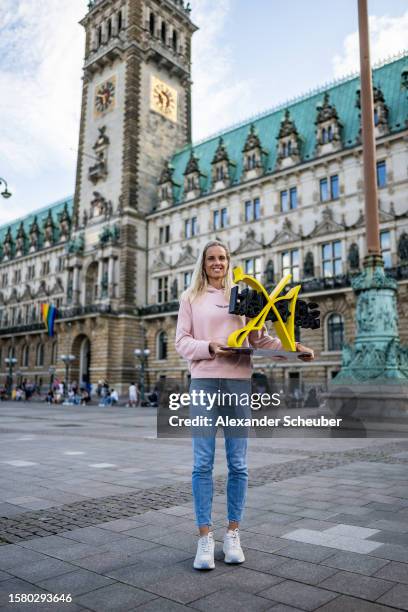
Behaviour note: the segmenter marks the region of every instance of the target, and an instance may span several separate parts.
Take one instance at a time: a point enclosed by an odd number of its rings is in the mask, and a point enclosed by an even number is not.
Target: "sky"
[[[193,20],[199,28],[193,39],[193,137],[196,141],[317,87],[358,70],[357,0],[285,0],[190,0]],[[0,197],[0,225],[69,195],[74,191],[81,96],[81,75],[84,50],[84,32],[78,22],[86,12],[87,0],[0,0],[0,177],[6,179],[14,197],[7,200]],[[381,61],[407,49],[408,9],[406,0],[369,0],[372,62]]]

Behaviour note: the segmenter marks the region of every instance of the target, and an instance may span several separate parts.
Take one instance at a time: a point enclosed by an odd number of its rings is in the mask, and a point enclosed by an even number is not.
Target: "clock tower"
[[[189,6],[182,0],[90,0],[87,14],[81,22],[86,34],[81,116],[72,232],[72,238],[68,248],[66,305],[75,307],[86,315],[90,312],[110,313],[106,342],[112,351],[111,337],[117,347],[117,361],[129,369],[134,367],[133,349],[141,343],[140,334],[130,334],[126,326],[131,323],[136,330],[138,322],[137,309],[146,304],[147,252],[147,225],[145,219],[156,203],[157,185],[165,160],[191,140],[191,39],[196,27],[191,23]],[[118,373],[118,380],[127,378],[123,372]]]

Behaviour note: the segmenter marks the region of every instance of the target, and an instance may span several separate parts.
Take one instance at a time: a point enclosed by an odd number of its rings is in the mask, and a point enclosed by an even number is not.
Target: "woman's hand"
[[[303,345],[299,342],[296,342],[296,351],[301,352],[308,353],[305,355],[303,355],[299,357],[300,360],[305,361],[310,361],[314,360],[314,351],[311,349]]]
[[[216,355],[223,356],[230,356],[234,354],[234,351],[230,351],[222,350],[221,346],[222,347],[226,345],[221,343],[214,341],[216,342],[210,342],[209,347],[209,351],[211,355],[218,356]]]

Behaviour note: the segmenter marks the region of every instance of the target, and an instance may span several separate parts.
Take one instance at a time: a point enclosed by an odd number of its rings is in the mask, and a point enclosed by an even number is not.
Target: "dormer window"
[[[264,170],[263,159],[268,153],[262,149],[261,143],[259,137],[256,132],[254,124],[252,124],[243,149],[242,151],[244,155],[244,173],[245,179],[251,179],[262,175]]]
[[[170,164],[168,161],[166,161],[158,183],[159,188],[158,193],[160,207],[164,207],[172,205],[174,201],[173,193],[174,187],[179,186],[173,179],[174,168]]]
[[[294,122],[290,117],[289,109],[286,109],[284,116],[282,120],[277,140],[278,140],[278,149],[277,164],[279,168],[284,168],[300,162],[300,138]]]
[[[335,151],[341,148],[341,135],[342,125],[339,120],[337,111],[334,105],[330,104],[329,98],[329,94],[326,92],[323,99],[323,103],[317,107],[317,115],[315,123],[316,127],[316,151],[317,155],[321,155]]]
[[[191,150],[191,154],[184,173],[184,194],[186,200],[194,198],[199,196],[201,192],[200,180],[201,176],[198,159],[194,155],[193,149]]]
[[[373,89],[374,115],[374,129],[376,138],[389,133],[389,127],[388,123],[389,109],[385,103],[385,99],[381,88],[374,86]],[[361,110],[361,94],[360,90],[357,90],[356,97],[356,107]],[[360,139],[361,137],[361,126],[360,128]]]
[[[231,166],[236,166],[230,161],[228,152],[224,144],[222,136],[219,140],[218,145],[211,163],[212,167],[212,181],[214,190],[226,188],[230,183],[230,170]]]

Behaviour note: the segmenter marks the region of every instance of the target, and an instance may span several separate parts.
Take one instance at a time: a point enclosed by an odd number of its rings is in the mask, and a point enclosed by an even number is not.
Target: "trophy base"
[[[309,354],[305,352],[288,351],[269,349],[258,349],[250,347],[236,347],[222,346],[221,349],[226,351],[230,351],[239,354],[248,355],[252,355],[255,357],[265,357],[274,361],[295,361],[299,359],[304,356]]]

